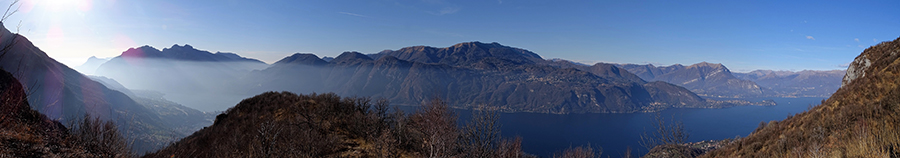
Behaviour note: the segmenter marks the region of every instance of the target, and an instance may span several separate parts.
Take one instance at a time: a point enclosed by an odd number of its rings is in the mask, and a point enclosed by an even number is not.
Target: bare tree
[[[501,140],[501,141],[498,148],[496,152],[497,153],[497,157],[502,158],[519,158],[524,157],[524,153],[521,148],[522,141],[522,137],[518,136],[512,139],[505,139]]]
[[[0,24],[1,24],[6,21],[9,17],[17,12],[18,12],[19,8],[21,5],[17,5],[20,0],[14,0],[8,7],[4,13],[2,17],[0,17]],[[3,41],[4,45],[0,48],[0,59],[2,59],[10,50],[15,44],[17,42],[16,38],[16,34],[12,34],[13,37],[10,41],[10,43],[6,43],[6,41]],[[6,35],[5,34],[1,35],[0,34],[0,39],[4,39]],[[14,5],[17,8],[13,9]]]
[[[455,113],[450,110],[447,104],[439,99],[434,99],[422,106],[417,113],[412,116],[414,123],[423,135],[423,147],[426,152],[426,157],[449,157],[454,155],[458,133],[457,125],[456,121],[458,117]]]
[[[494,153],[500,142],[500,125],[498,121],[499,113],[495,111],[474,110],[472,116],[472,120],[466,124],[462,132],[462,138],[460,146],[469,157],[495,157]]]
[[[262,123],[257,129],[257,133],[256,138],[259,142],[259,150],[262,150],[257,154],[260,154],[259,157],[273,157],[279,136],[282,132],[282,128],[278,124],[274,122],[270,120]]]
[[[651,150],[655,147],[662,145],[670,146],[671,145],[679,145],[685,143],[688,137],[688,133],[685,132],[683,123],[675,120],[674,115],[672,118],[672,122],[668,122],[662,117],[660,113],[655,113],[653,125],[655,130],[653,133],[646,133],[646,132],[641,135],[641,139],[640,144],[649,150]],[[686,154],[691,154],[689,153],[683,153]]]

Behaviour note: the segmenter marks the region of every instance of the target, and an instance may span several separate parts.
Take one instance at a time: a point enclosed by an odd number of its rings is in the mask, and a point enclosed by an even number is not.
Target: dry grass
[[[900,89],[898,85],[900,79],[900,38],[892,42],[886,42],[866,49],[862,54],[872,61],[871,67],[865,70],[866,75],[855,80],[841,88],[830,98],[822,104],[802,113],[791,116],[784,120],[767,124],[747,137],[739,140],[735,143],[722,149],[713,151],[701,157],[900,157],[900,110]]]

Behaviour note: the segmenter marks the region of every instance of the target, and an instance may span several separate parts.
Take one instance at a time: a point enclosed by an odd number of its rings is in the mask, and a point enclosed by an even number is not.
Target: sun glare
[[[50,11],[55,12],[59,12],[72,9],[79,9],[79,11],[87,11],[91,9],[91,0],[46,0],[44,1],[43,1],[45,6],[47,6]]]

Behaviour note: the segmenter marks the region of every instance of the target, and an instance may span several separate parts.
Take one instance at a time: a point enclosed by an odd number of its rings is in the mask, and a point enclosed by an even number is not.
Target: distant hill
[[[654,111],[672,107],[722,107],[749,104],[745,101],[715,101],[703,99],[683,88],[663,82],[645,82],[634,75],[611,65],[601,64],[588,67],[576,64],[554,64],[527,50],[505,46],[495,43],[467,42],[444,48],[421,46],[409,47],[394,51],[388,50],[369,55],[356,52],[346,52],[326,63],[311,54],[295,54],[274,64],[268,69],[252,72],[246,79],[253,91],[279,90],[302,93],[315,92],[334,92],[340,95],[383,97],[396,104],[417,105],[428,98],[437,97],[445,98],[452,106],[460,108],[480,108],[495,109],[510,112],[567,113],[612,113]]]
[[[90,56],[92,57],[88,58],[86,62],[81,65],[74,67],[73,68],[83,74],[94,74],[97,68],[102,64],[108,61],[110,59],[104,59],[98,58],[95,56]]]
[[[721,64],[717,64],[702,62],[688,66],[675,65],[664,67],[658,67],[651,65],[641,65],[627,64],[619,66],[635,74],[645,80],[650,81],[662,81],[682,86],[701,96],[724,98],[735,98],[758,97],[765,96],[769,93],[768,89],[761,87],[752,81],[739,79],[734,76],[731,71]]]
[[[131,89],[136,89],[156,91],[166,94],[165,98],[200,110],[206,111],[223,110],[208,107],[232,105],[241,98],[250,97],[253,93],[246,94],[239,87],[235,87],[237,81],[251,71],[268,67],[268,65],[258,60],[242,57],[232,53],[224,53],[220,52],[214,53],[196,49],[189,45],[173,45],[172,47],[159,50],[149,46],[128,49],[118,56],[103,64],[97,70],[95,74],[113,79]]]
[[[842,70],[821,71],[807,70],[794,72],[790,71],[757,70],[746,73],[732,73],[738,78],[755,82],[761,86],[771,89],[777,96],[784,97],[828,97],[838,89],[840,88],[841,81],[846,71]]]
[[[745,138],[740,139],[724,148],[712,151],[703,157],[897,157],[900,153],[900,127],[900,81],[900,50],[900,38],[893,41],[884,42],[866,49],[851,63],[842,81],[843,86],[820,105],[814,107],[805,112],[793,115],[784,120],[761,123],[758,129]]]

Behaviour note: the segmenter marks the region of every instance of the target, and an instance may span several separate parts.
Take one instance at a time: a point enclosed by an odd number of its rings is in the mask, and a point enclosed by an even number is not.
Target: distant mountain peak
[[[175,44],[168,49],[194,49],[191,45],[187,44],[182,45],[184,46],[177,45],[179,44]]]
[[[718,68],[722,68],[727,69],[720,63],[711,63],[703,61],[703,62],[691,65],[686,68],[704,67]]]
[[[373,60],[373,59],[366,55],[359,52],[353,51],[346,51],[348,52],[344,52],[335,58],[335,60],[346,59],[354,59],[359,58],[357,59]]]
[[[368,61],[372,61],[374,60],[370,57],[364,54],[354,51],[346,51],[348,52],[344,52],[332,60],[331,59],[330,63],[344,65],[355,65]]]
[[[507,47],[496,42],[488,43],[483,43],[479,41],[472,41],[470,42],[464,42],[456,44],[450,47],[460,47],[471,46],[482,47],[486,46],[493,47]]]
[[[192,46],[187,44],[182,45],[174,44],[173,46],[160,50],[148,45],[146,45],[136,48],[130,48],[121,54],[120,57],[129,58],[156,58],[180,60],[191,61],[241,61],[263,63],[265,63],[256,59],[242,57],[236,54],[232,53],[216,52],[215,54],[208,51],[196,49]]]
[[[439,63],[454,66],[464,66],[479,62],[488,58],[510,61],[514,63],[532,63],[544,61],[540,56],[535,53],[524,49],[507,46],[502,45],[496,42],[490,43],[475,42],[466,42],[455,44],[449,47],[442,48],[438,48],[426,46],[419,46],[407,47],[394,51],[383,51],[372,56],[376,58],[387,55],[397,57],[398,59],[423,63]]]
[[[317,56],[313,54],[307,53],[296,53],[292,55],[284,58],[274,63],[273,65],[291,64],[308,65],[323,65],[327,64],[327,61],[321,59]]]

